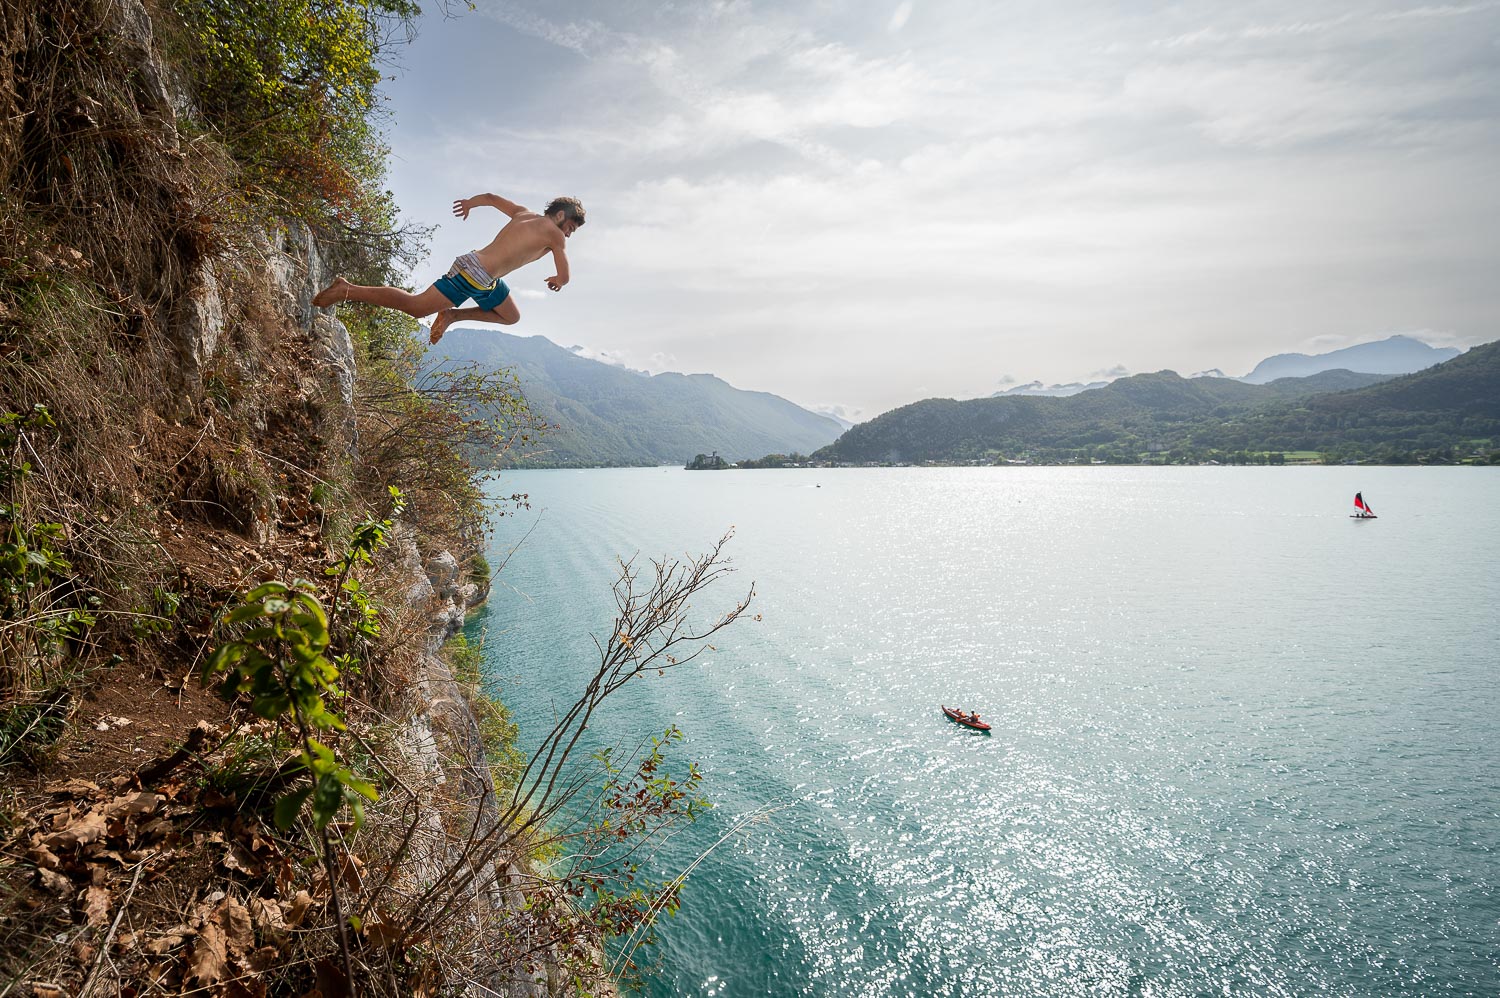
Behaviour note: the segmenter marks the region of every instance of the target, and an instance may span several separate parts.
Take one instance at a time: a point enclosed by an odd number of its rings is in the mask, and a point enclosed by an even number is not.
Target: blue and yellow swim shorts
[[[472,298],[477,306],[483,309],[492,310],[503,304],[511,292],[504,281],[491,278],[474,253],[468,253],[455,259],[454,263],[446,275],[433,283],[455,307]]]

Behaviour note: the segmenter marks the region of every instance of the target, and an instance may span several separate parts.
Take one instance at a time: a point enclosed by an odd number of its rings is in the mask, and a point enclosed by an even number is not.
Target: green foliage
[[[395,217],[388,193],[380,189],[386,151],[371,123],[380,75],[376,62],[389,35],[410,22],[420,11],[410,0],[176,0],[173,7],[188,29],[188,59],[198,106],[248,173],[247,186],[279,199],[282,207],[304,215],[328,205],[342,222],[374,230]]]
[[[472,558],[470,564],[470,580],[482,588],[490,583],[492,575],[492,570],[488,561],[482,553],[476,553]]]
[[[461,632],[450,639],[443,646],[443,653],[455,681],[464,691],[478,725],[480,737],[496,788],[502,794],[510,794],[525,763],[525,759],[518,746],[519,729],[505,704],[487,689],[482,674],[482,643],[473,646]]]
[[[785,454],[771,454],[758,459],[749,459],[738,462],[738,467],[745,469],[775,469],[802,466],[807,465],[812,459],[806,455],[795,452],[789,455]]]
[[[364,800],[377,800],[376,788],[339,763],[333,752],[315,737],[313,731],[344,730],[345,722],[326,705],[325,696],[340,697],[338,667],[325,656],[329,643],[328,620],[309,583],[268,582],[247,592],[241,605],[224,615],[223,625],[248,627],[218,648],[204,665],[200,678],[205,684],[218,677],[221,696],[231,700],[244,694],[251,697],[250,709],[261,718],[286,724],[295,731],[301,745],[300,762],[311,778],[311,783],[282,797],[276,804],[275,819],[283,827],[289,827],[310,798],[315,827],[321,832],[347,804],[357,825],[363,822]]]
[[[65,540],[64,525],[54,522],[29,522],[23,489],[34,468],[22,452],[31,452],[30,436],[56,427],[48,408],[39,404],[26,413],[0,412],[0,673],[11,692],[23,686],[33,669],[45,670],[48,662],[63,651],[68,640],[78,638],[96,622],[90,606],[69,605],[62,595],[71,587],[73,568],[60,549]]]
[[[222,794],[246,801],[258,798],[277,781],[277,767],[291,749],[291,744],[282,728],[269,726],[261,730],[251,730],[232,739],[225,744],[222,752],[205,766],[204,782]]]
[[[339,685],[341,675],[359,671],[363,655],[380,635],[380,605],[355,574],[357,567],[372,564],[375,554],[387,544],[395,522],[406,506],[401,490],[389,486],[390,510],[385,517],[368,516],[352,528],[343,554],[324,570],[333,584],[333,616],[326,614],[311,582],[268,582],[247,592],[240,605],[223,615],[221,626],[243,629],[215,650],[201,671],[204,684],[218,677],[220,694],[227,700],[249,695],[251,711],[263,719],[283,724],[300,740],[300,764],[310,777],[310,783],[283,796],[275,805],[276,822],[287,828],[310,800],[315,826],[321,833],[345,805],[352,811],[356,825],[363,823],[364,801],[378,799],[375,786],[355,776],[314,733],[345,730],[345,719],[329,708],[327,699],[345,696]]]
[[[689,764],[686,774],[677,778],[667,768],[667,751],[684,739],[681,730],[674,726],[647,740],[642,751],[627,765],[616,764],[613,751],[605,748],[591,756],[605,774],[597,818],[569,848],[570,853],[587,859],[571,865],[565,878],[582,902],[577,911],[591,933],[603,939],[615,941],[623,970],[634,971],[633,954],[637,948],[656,943],[655,923],[660,914],[676,914],[683,878],[660,879],[649,876],[637,861],[640,845],[679,821],[694,821],[712,805],[701,795],[702,774],[697,764]]]
[[[43,697],[0,705],[0,766],[19,761],[35,765],[40,761],[46,751],[66,730],[69,697],[65,687],[59,686]]]
[[[430,537],[442,538],[444,546],[465,546],[484,530],[486,498],[480,484],[489,476],[471,459],[477,454],[503,453],[534,438],[539,429],[510,372],[487,371],[471,365],[414,372],[400,363],[376,369],[362,385],[356,403],[360,417],[374,429],[361,439],[365,463],[390,478],[408,482],[409,519]],[[525,496],[512,496],[510,501],[524,506]],[[503,507],[490,512],[503,515]]]
[[[152,588],[150,601],[136,606],[131,621],[131,628],[136,638],[143,639],[162,634],[171,629],[182,603],[183,595],[156,584]]]
[[[335,617],[348,621],[353,637],[362,642],[374,641],[380,634],[379,606],[353,572],[357,566],[371,563],[376,552],[386,545],[395,520],[404,511],[406,503],[400,488],[391,485],[388,490],[391,501],[391,512],[384,518],[369,517],[357,524],[351,533],[345,553],[324,571],[326,575],[334,578],[336,589],[334,605]]]
[[[367,363],[383,370],[398,369],[405,381],[405,373],[416,369],[422,348],[417,336],[421,328],[417,319],[395,310],[351,301],[340,308],[340,317]]]

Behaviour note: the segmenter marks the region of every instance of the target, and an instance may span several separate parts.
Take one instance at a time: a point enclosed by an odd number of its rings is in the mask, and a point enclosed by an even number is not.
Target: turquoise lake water
[[[660,851],[652,869],[670,877],[745,816],[772,807],[713,851],[687,882],[680,916],[664,920],[651,996],[1498,995],[1500,984],[1500,470],[1456,468],[1019,468],[827,470],[697,473],[666,469],[507,473],[496,491],[529,493],[532,509],[498,520],[489,560],[497,565],[529,529],[469,633],[485,632],[489,673],[530,739],[553,706],[569,704],[596,660],[589,633],[609,633],[616,556],[701,553],[732,524],[736,575],[697,601],[705,612],[726,609],[755,582],[754,614],[719,635],[716,653],[625,690],[592,726],[599,739],[631,741],[675,723],[688,735],[680,755],[702,762],[714,810]],[[981,710],[996,731],[979,737],[942,718],[940,702]],[[1361,489],[1381,519],[1350,521],[1354,491]]]

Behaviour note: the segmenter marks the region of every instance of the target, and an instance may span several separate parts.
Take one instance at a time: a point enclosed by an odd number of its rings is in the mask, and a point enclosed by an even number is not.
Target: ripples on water
[[[754,578],[762,622],[736,624],[711,657],[628,693],[597,726],[607,741],[677,724],[687,733],[686,755],[703,762],[715,810],[664,851],[659,874],[671,876],[742,817],[772,807],[718,848],[687,883],[681,916],[667,924],[651,995],[1340,995],[1500,994],[1500,779],[1495,738],[1500,716],[1500,529],[1474,512],[1498,508],[1500,476],[1486,469],[1002,469],[691,473],[657,470],[513,473],[502,486],[531,493],[533,514],[500,522],[493,563],[533,524],[476,629],[487,628],[491,670],[520,719],[570,697],[591,658],[587,633],[608,628],[613,555],[701,552],[731,523],[740,577],[700,602],[722,609]],[[944,720],[939,702],[981,709],[997,730],[979,737]],[[1362,524],[1344,518],[1356,488],[1372,498],[1383,518]]]

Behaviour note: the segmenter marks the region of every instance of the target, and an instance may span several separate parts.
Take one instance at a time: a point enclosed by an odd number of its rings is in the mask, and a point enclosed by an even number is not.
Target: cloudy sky
[[[426,17],[389,83],[394,191],[409,220],[440,226],[412,284],[426,287],[456,254],[486,242],[504,216],[486,210],[461,223],[447,214],[454,198],[491,190],[538,209],[555,193],[582,197],[590,220],[568,245],[574,280],[561,294],[546,293],[547,259],[513,274],[523,321],[507,332],[539,335],[639,369],[714,373],[734,384],[862,418],[926,396],[984,396],[1015,382],[1092,380],[1106,373],[1220,368],[1241,375],[1272,352],[1319,352],[1403,331],[1442,345],[1471,345],[1500,337],[1500,2],[991,2],[964,0],[687,2],[481,0],[461,18]]]

